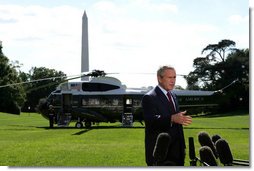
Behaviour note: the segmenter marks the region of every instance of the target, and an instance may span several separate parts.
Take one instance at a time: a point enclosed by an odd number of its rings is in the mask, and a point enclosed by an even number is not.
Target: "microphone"
[[[154,160],[155,158],[156,164],[157,166],[161,166],[166,163],[164,163],[168,153],[169,146],[171,142],[171,136],[167,133],[160,133],[157,137],[156,143],[154,149],[153,154]]]
[[[205,131],[201,132],[198,134],[198,139],[201,146],[206,146],[210,147],[210,148],[212,151],[215,157],[218,158],[218,156],[214,145],[210,137],[207,132],[203,132]]]
[[[214,155],[213,152],[210,147],[206,146],[202,146],[199,150],[200,158],[202,162],[203,160],[203,162],[208,164],[208,166],[217,166],[217,163]],[[205,166],[207,166],[206,164]]]
[[[223,166],[232,166],[233,164],[233,157],[229,146],[227,142],[225,142],[227,141],[223,139],[219,139],[215,144],[218,154],[219,158],[221,163],[225,165]]]
[[[211,138],[213,143],[215,144],[217,140],[221,139],[221,137],[217,134],[216,134],[211,137],[213,138]]]
[[[195,152],[194,140],[193,137],[189,137],[189,157],[191,161],[190,162],[191,167],[192,166],[196,166],[196,162],[197,160]]]
[[[209,166],[209,164],[208,164],[197,157],[196,158],[195,149],[194,141],[193,137],[189,137],[189,157],[191,161],[190,162],[190,166],[197,166],[197,161],[198,161],[204,165],[205,166]]]

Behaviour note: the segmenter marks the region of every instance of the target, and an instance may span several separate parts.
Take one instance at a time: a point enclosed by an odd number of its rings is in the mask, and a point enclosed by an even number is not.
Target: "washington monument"
[[[82,18],[82,41],[81,58],[81,73],[86,72],[90,71],[89,70],[89,56],[88,39],[88,19],[86,13],[86,12],[85,10]],[[84,77],[82,77],[81,80],[86,80],[86,78]]]

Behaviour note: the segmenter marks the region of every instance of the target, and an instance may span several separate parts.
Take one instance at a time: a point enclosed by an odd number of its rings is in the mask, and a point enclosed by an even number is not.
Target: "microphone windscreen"
[[[227,142],[225,142],[227,141],[223,139],[219,139],[215,144],[218,154],[219,158],[221,163],[225,165],[232,165],[233,161],[233,157],[229,146]]]
[[[195,150],[194,141],[193,137],[189,137],[189,157],[191,160],[195,160],[196,158]]]
[[[214,155],[210,147],[206,146],[202,146],[199,151],[201,161],[205,162],[206,163],[210,166],[217,166],[217,163]]]
[[[162,162],[166,159],[168,151],[169,146],[171,141],[171,138],[169,134],[167,133],[160,133],[157,138],[153,153],[153,155],[154,159],[158,162]]]
[[[210,137],[207,132],[203,132],[205,131],[201,132],[198,134],[198,140],[201,146],[207,146],[211,148],[212,152],[213,152],[215,157],[217,158],[218,156],[214,145]]]
[[[211,138],[213,143],[215,144],[217,140],[221,139],[221,137],[217,134],[216,134],[211,137],[213,138]]]

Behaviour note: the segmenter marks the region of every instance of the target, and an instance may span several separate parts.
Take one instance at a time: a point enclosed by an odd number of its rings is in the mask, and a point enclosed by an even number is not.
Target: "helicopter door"
[[[62,105],[63,109],[63,113],[71,113],[71,108],[72,108],[71,104],[72,98],[72,94],[62,94],[62,103],[63,107]]]
[[[62,111],[59,116],[58,125],[59,126],[68,126],[71,120],[71,116],[72,104],[72,94],[62,94]]]
[[[124,107],[122,117],[122,125],[128,127],[134,126],[133,125],[133,99],[125,97],[124,98]]]

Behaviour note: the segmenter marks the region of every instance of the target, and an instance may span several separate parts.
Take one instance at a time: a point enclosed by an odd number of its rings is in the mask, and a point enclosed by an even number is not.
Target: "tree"
[[[3,113],[4,112],[16,114],[20,114],[20,106],[22,106],[25,100],[25,93],[22,85],[16,85],[14,86],[4,87],[0,88],[0,109]],[[0,43],[0,85],[7,85],[9,84],[21,82],[21,80],[17,71],[17,69],[20,65],[17,61],[12,63],[9,60],[3,53],[2,50],[2,46]]]
[[[217,81],[222,79],[226,73],[225,70],[226,65],[225,62],[228,53],[229,53],[238,49],[236,49],[231,47],[235,46],[235,41],[224,39],[217,43],[219,44],[210,44],[203,49],[201,53],[203,54],[207,52],[209,54],[204,57],[198,57],[194,59],[193,63],[194,71],[190,72],[188,76],[184,78],[187,80],[187,85],[188,83],[187,89],[207,89],[211,90],[211,88],[215,88],[217,89],[216,83]]]
[[[232,48],[230,48],[235,46],[235,42],[231,40],[223,39],[225,40],[222,40],[216,44],[210,44],[207,46],[202,50],[202,55],[205,52],[209,51],[208,55],[205,57],[212,61],[219,62],[225,62],[226,57],[226,53],[228,50],[232,50]]]
[[[230,99],[229,104],[226,105],[231,109],[235,109],[236,107],[240,108],[249,109],[249,49],[243,49],[241,50],[237,50],[229,54],[226,60],[226,65],[224,73],[222,80],[226,80],[224,81],[230,80],[233,78],[237,79],[237,84],[231,89],[232,90],[227,92],[226,97]]]
[[[236,79],[238,80],[238,83],[234,85],[224,98],[229,99],[227,105],[224,104],[224,108],[226,109],[226,107],[233,109],[240,106],[248,108],[248,98],[244,98],[249,96],[249,49],[244,49],[240,50],[232,47],[235,46],[235,42],[227,39],[221,41],[217,44],[211,44],[202,50],[202,53],[209,51],[209,54],[205,57],[198,57],[193,61],[194,71],[190,72],[188,76],[185,77],[188,85],[187,88],[190,89],[213,90],[217,90],[222,88],[226,86]]]
[[[22,74],[22,78],[28,80],[22,80],[25,81],[36,80],[45,78],[62,77],[60,78],[50,79],[48,80],[35,82],[25,85],[25,89],[27,93],[27,99],[24,106],[23,105],[22,111],[36,111],[36,107],[39,102],[40,99],[43,98],[47,97],[53,90],[55,90],[57,85],[61,83],[64,79],[66,75],[61,71],[57,71],[53,69],[49,69],[44,67],[32,67],[28,74]]]

